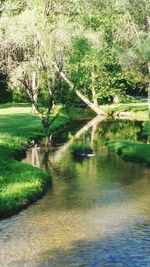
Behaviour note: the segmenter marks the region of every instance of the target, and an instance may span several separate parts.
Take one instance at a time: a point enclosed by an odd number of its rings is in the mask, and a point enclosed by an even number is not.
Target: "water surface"
[[[87,130],[82,123],[63,132],[56,134],[53,139],[54,146],[50,149],[44,149],[38,150],[35,148],[28,152],[25,161],[44,169],[49,170],[52,174],[52,185],[45,197],[19,214],[10,218],[0,222],[0,266],[24,266],[43,267],[47,266],[70,267],[80,266],[115,267],[150,267],[150,175],[149,168],[143,165],[124,161],[116,155],[108,152],[105,142],[111,139],[129,139],[136,140],[141,127],[133,122],[102,122],[98,125],[95,120],[94,124],[87,123]],[[81,140],[86,140],[91,143],[96,154],[96,157],[83,160],[76,160],[71,156],[70,147],[73,141],[72,136],[76,134]]]

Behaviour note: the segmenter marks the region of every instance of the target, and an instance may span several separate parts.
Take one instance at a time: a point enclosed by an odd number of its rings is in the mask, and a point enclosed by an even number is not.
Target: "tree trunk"
[[[150,81],[149,81],[148,90],[148,108],[149,120],[150,118]],[[147,22],[148,34],[150,38],[150,18],[148,15],[147,20]],[[149,80],[150,80],[150,62],[148,62],[148,68],[149,76]]]
[[[86,103],[87,106],[91,109],[98,115],[104,115],[106,114],[104,110],[98,105],[94,103],[93,103],[79,91],[77,90],[75,90],[76,93],[79,98],[85,103]]]
[[[116,94],[113,98],[113,104],[119,104],[119,98]]]
[[[98,102],[96,97],[95,84],[95,76],[93,71],[92,74],[92,90],[93,102],[96,107],[100,106],[98,104]]]
[[[38,94],[36,86],[36,74],[37,73],[33,72],[32,77],[32,99],[33,97],[32,101],[33,99],[32,104],[32,110],[31,111],[33,115],[37,113],[37,107],[36,109],[37,104],[37,100]]]
[[[98,115],[106,115],[106,113],[102,108],[102,107],[98,105],[97,101],[94,102],[96,103],[93,103],[85,96],[78,90],[75,89],[75,92],[80,99],[91,109]],[[74,85],[72,83],[68,78],[63,72],[59,70],[59,68],[55,62],[53,62],[53,65],[56,70],[64,81],[69,85],[71,89],[74,89]]]
[[[149,120],[150,118],[150,81],[149,81],[148,90],[148,108]],[[149,76],[149,80],[150,80],[150,62],[148,62],[148,68]]]
[[[148,91],[148,108],[149,118],[150,120],[150,84],[149,82]]]

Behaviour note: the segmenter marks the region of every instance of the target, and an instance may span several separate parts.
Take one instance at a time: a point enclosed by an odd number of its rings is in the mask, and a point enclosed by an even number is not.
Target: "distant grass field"
[[[140,121],[144,121],[148,120],[148,105],[146,101],[142,102],[139,101],[139,102],[134,103],[120,104],[105,105],[104,108],[107,112],[113,113],[120,112],[130,112],[135,113],[135,119]]]

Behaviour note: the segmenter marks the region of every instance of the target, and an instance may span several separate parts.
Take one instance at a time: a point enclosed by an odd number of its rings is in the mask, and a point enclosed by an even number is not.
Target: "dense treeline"
[[[0,2],[0,58],[1,56],[0,71],[1,75],[5,75],[8,81],[9,87],[12,91],[14,98],[21,96],[30,100],[33,107],[33,112],[39,112],[46,134],[48,134],[50,125],[52,123],[50,115],[57,105],[57,115],[63,105],[70,105],[77,97],[83,101],[93,110],[98,114],[105,114],[102,105],[105,101],[106,103],[122,101],[125,102],[128,98],[128,94],[133,94],[134,90],[137,92],[147,92],[150,100],[149,78],[150,74],[150,52],[149,48],[150,38],[150,5],[149,1],[143,0],[109,0],[105,1],[99,0],[41,0],[30,0],[18,1],[6,0]]]
[[[11,91],[8,90],[7,81],[7,76],[3,74],[0,74],[0,103],[2,103],[11,102],[12,100],[12,96]]]

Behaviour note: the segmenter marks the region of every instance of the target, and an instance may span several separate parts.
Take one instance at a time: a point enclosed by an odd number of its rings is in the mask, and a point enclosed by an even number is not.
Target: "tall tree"
[[[128,1],[122,0],[118,2],[116,1],[115,5],[118,11],[118,20],[116,25],[115,38],[114,36],[116,46],[119,46],[120,54],[120,62],[125,70],[130,70],[130,72],[138,74],[138,79],[146,84],[147,82],[148,101],[149,115],[150,117],[150,54],[149,50],[150,40],[150,2],[145,0],[136,0]]]

